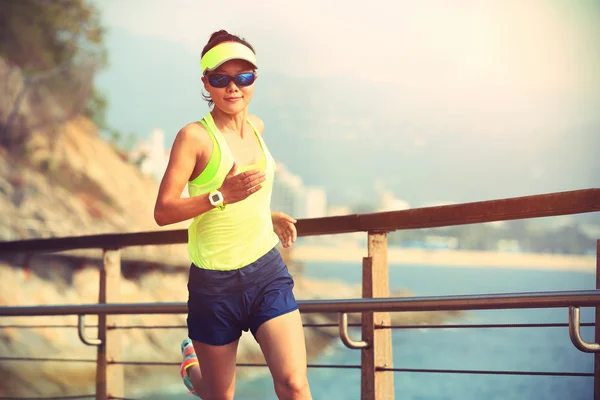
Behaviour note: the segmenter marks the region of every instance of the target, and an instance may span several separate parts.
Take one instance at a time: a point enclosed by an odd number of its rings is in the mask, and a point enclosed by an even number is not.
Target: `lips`
[[[240,98],[242,97],[237,97],[239,98],[226,98],[223,100],[230,102],[234,102],[242,99]]]

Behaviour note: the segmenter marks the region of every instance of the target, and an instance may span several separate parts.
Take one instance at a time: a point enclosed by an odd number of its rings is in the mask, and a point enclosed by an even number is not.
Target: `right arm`
[[[199,127],[190,124],[181,129],[175,139],[170,155],[169,162],[160,185],[154,211],[155,222],[160,226],[172,224],[190,219],[202,214],[214,208],[209,201],[208,194],[186,198],[180,197],[195,167],[198,158],[202,151],[201,131]]]
[[[177,223],[193,218],[213,209],[214,207],[210,202],[208,193],[188,198],[181,198],[181,194],[194,170],[197,160],[204,150],[202,143],[202,129],[195,125],[187,125],[177,135],[172,148],[168,165],[160,185],[154,211],[154,217],[157,224],[161,226]],[[219,188],[223,195],[225,204],[231,204],[243,200],[260,189],[265,176],[260,170],[256,169],[237,174],[235,162]]]

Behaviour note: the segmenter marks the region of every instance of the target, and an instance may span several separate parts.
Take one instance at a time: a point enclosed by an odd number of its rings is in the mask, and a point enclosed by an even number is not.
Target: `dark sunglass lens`
[[[223,88],[227,86],[228,85],[230,81],[230,77],[226,75],[218,74],[208,75],[208,79],[211,86],[219,88]]]
[[[244,74],[240,74],[235,77],[235,81],[236,85],[241,86],[248,86],[252,85],[255,79],[255,75],[252,73],[242,73]]]

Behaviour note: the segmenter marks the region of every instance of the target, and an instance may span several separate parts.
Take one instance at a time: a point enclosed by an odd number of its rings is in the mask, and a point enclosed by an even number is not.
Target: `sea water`
[[[434,329],[399,329],[392,331],[394,368],[508,371],[593,373],[593,355],[579,352],[570,341],[567,327],[554,328]],[[394,372],[395,396],[397,400],[453,399],[470,400],[490,399],[557,400],[589,400],[593,398],[593,378],[574,376],[537,376]],[[586,290],[595,288],[594,274],[536,269],[449,267],[390,265],[390,289],[409,289],[417,296],[507,293],[538,291]],[[360,369],[331,369],[315,368],[309,370],[308,376],[314,400],[347,400],[360,398]],[[468,312],[462,320],[450,322],[471,324],[526,323],[566,323],[568,314],[567,308],[549,309],[477,311]],[[359,283],[361,279],[361,263],[308,263],[305,267],[305,275],[315,278],[342,280],[351,283]],[[250,380],[237,380],[236,385],[236,400],[265,400],[276,399],[271,378],[267,373]],[[360,365],[360,351],[347,349],[338,341],[331,350],[313,362],[324,364]],[[173,400],[193,398],[181,383],[179,393],[175,387],[143,398]],[[594,322],[593,309],[582,309],[581,322]],[[584,340],[593,341],[593,327],[581,327]],[[360,339],[360,331],[351,330],[351,337]]]

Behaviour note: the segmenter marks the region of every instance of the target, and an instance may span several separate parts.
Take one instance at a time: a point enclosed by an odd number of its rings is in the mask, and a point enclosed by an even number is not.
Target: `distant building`
[[[446,250],[454,250],[458,248],[459,243],[458,238],[451,236],[429,235],[425,237],[425,247],[429,249]]]
[[[312,187],[308,187],[305,194],[306,218],[321,218],[327,216],[327,204],[326,193],[324,189],[320,188]]]
[[[518,253],[522,252],[522,249],[520,244],[518,240],[506,239],[502,239],[497,241],[496,248],[497,251],[501,252],[514,253]]]
[[[325,217],[327,214],[327,204],[326,193],[324,189],[317,187],[305,186],[301,178],[293,173],[283,164],[278,161],[273,186],[273,190],[271,202],[271,209],[275,211],[281,211],[297,219],[304,218],[314,218]]]
[[[139,165],[141,171],[146,175],[152,176],[157,182],[160,182],[168,164],[170,153],[170,149],[165,148],[164,143],[164,132],[159,129],[154,129],[149,139],[139,142],[129,154],[129,160]]]
[[[406,210],[410,208],[409,203],[401,199],[396,198],[392,192],[385,189],[381,191],[381,203],[380,208],[378,211],[382,212],[391,211]]]
[[[271,202],[271,209],[275,211],[281,211],[297,219],[304,218],[304,192],[301,178],[291,173],[283,164],[278,162],[274,178]]]
[[[352,211],[350,207],[345,205],[330,205],[328,208],[327,215],[330,216],[339,216],[348,215],[352,214]]]

